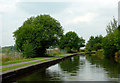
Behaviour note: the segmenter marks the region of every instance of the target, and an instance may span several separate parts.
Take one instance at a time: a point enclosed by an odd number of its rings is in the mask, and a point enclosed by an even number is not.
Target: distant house
[[[118,25],[120,25],[120,0],[118,3]]]
[[[59,51],[59,49],[57,48],[53,48],[55,49],[47,49],[47,51],[48,55],[50,53],[58,53]]]
[[[57,48],[53,48],[51,49],[47,49],[47,52],[48,54],[53,53],[66,53],[68,51]]]

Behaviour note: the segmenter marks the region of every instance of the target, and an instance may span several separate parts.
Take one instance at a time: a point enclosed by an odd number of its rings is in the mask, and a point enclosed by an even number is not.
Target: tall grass
[[[21,56],[22,54],[23,53],[16,51],[18,50],[10,49],[10,47],[2,47],[0,50],[1,50],[0,55],[0,59],[1,63],[0,61],[1,65],[3,63],[5,63],[9,61],[20,60],[24,58],[26,58]]]
[[[2,58],[2,63],[8,62],[9,61],[20,60],[25,58],[26,57],[18,56],[13,56],[3,55]]]

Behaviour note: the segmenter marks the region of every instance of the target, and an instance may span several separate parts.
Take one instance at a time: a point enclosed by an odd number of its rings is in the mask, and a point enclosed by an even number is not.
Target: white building
[[[118,3],[118,25],[120,25],[120,0]]]

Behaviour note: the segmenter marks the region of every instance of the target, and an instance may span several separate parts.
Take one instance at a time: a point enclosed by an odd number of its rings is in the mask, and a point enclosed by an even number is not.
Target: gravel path
[[[30,61],[17,63],[13,64],[6,65],[0,66],[0,68],[4,68],[14,66],[23,64],[27,63],[34,62],[42,60],[48,59],[50,58],[46,58],[42,59],[39,59]]]

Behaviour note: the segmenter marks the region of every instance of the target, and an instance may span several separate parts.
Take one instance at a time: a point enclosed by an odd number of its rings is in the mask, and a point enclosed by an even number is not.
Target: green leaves
[[[35,49],[33,45],[27,42],[26,44],[23,44],[23,53],[24,57],[28,58],[31,57],[35,57]]]
[[[114,58],[115,52],[118,52],[116,51],[120,50],[120,30],[118,26],[117,28],[117,20],[116,22],[115,17],[112,22],[111,20],[111,24],[110,22],[109,27],[107,27],[107,30],[106,28],[108,34],[106,35],[108,36],[104,37],[103,42],[103,47],[105,56],[109,58],[111,57]]]
[[[71,50],[79,50],[81,46],[82,47],[83,47],[85,42],[85,40],[81,38],[79,38],[77,34],[74,32],[71,31],[62,36],[62,38],[60,40],[59,47],[62,49],[66,49],[64,48],[68,49],[68,52],[71,52]]]
[[[91,36],[86,45],[86,49],[89,50],[97,50],[102,48],[102,42],[103,38],[101,34],[100,36],[96,36],[96,37]]]
[[[26,51],[27,47],[33,48],[34,45],[34,49],[32,50],[31,48],[31,52],[34,51],[34,54],[37,56],[44,56],[45,49],[53,45],[63,34],[63,30],[59,22],[50,16],[48,15],[39,15],[36,17],[31,17],[26,20],[20,28],[13,33],[16,41],[16,45],[18,50],[21,51],[23,51],[24,54],[29,54],[30,50],[28,53],[27,49]]]
[[[106,30],[107,34],[111,33],[115,32],[113,31],[117,29],[117,22],[115,18],[113,18],[113,22],[112,20],[107,26],[107,29]]]

